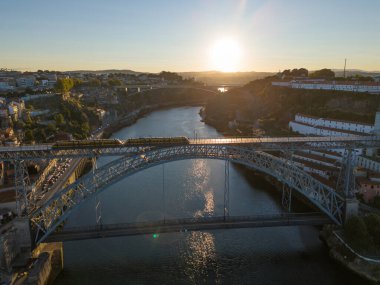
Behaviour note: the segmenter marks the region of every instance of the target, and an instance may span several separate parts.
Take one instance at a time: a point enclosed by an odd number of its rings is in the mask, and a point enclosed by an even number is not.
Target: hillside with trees
[[[271,86],[272,81],[278,80],[278,76],[274,76],[258,80],[253,81],[241,88],[234,89],[220,96],[213,98],[208,101],[204,110],[205,121],[221,131],[234,134],[234,131],[228,127],[229,122],[236,120],[246,127],[238,128],[246,135],[252,135],[252,128],[259,128],[265,131],[267,135],[289,135],[288,122],[293,119],[296,113],[302,113],[322,117],[327,117],[337,119],[355,121],[373,124],[375,114],[380,102],[379,97],[371,94],[339,91],[294,89],[285,87]],[[323,73],[328,76],[329,72]]]

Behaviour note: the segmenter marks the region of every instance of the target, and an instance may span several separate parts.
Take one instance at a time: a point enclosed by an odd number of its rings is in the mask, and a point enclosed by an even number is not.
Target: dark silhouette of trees
[[[328,69],[324,68],[326,69],[317,70],[310,74],[310,77],[315,78],[332,79],[336,78],[335,77],[335,73],[330,69]]]

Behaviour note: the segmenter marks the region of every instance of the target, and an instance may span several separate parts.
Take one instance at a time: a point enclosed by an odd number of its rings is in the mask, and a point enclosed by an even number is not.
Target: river
[[[363,280],[342,268],[329,258],[327,249],[318,238],[318,229],[310,226],[222,230],[201,232],[162,234],[155,238],[151,235],[70,242],[64,244],[64,270],[53,284],[236,284],[345,284],[369,284]],[[125,179],[109,187],[97,196],[101,203],[103,223],[119,223],[166,218],[223,215],[224,162],[215,160],[188,160],[174,162],[148,169]],[[123,139],[131,137],[154,136],[166,136],[209,137],[218,136],[217,131],[201,122],[198,106],[157,111],[116,133],[112,137]],[[273,189],[263,189],[250,178],[250,172],[230,164],[230,215],[274,214],[281,212],[280,195]],[[91,225],[95,224],[95,198],[74,211],[67,222],[68,226]],[[101,158],[98,165],[108,162],[113,158]]]

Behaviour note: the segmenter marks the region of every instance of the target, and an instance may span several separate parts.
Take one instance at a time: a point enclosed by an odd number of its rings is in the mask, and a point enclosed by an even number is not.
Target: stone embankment
[[[329,249],[329,253],[330,257],[351,271],[366,279],[376,283],[380,283],[380,259],[376,259],[364,256],[360,254],[350,247],[344,240],[339,233],[339,230],[334,226],[330,225],[326,225],[323,229],[320,234],[320,238],[325,242]]]

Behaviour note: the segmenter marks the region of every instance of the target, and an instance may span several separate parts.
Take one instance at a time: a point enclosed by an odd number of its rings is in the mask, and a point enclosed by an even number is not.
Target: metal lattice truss
[[[290,161],[276,157],[266,153],[238,147],[218,145],[185,145],[175,147],[152,150],[142,154],[117,159],[85,175],[74,183],[68,186],[54,196],[41,207],[32,211],[29,215],[36,234],[35,239],[36,243],[41,242],[60,225],[65,221],[72,211],[79,207],[87,200],[123,178],[148,168],[161,164],[173,161],[197,158],[222,159],[241,164],[272,176],[294,189],[305,197],[318,208],[332,219],[337,224],[342,224],[344,205],[344,198],[337,193],[331,188],[321,183],[296,166]]]
[[[7,147],[3,148],[9,148],[2,151],[0,146],[0,161],[26,160],[32,160],[36,161],[41,160],[63,158],[91,158],[101,156],[118,156],[132,154],[136,154],[149,148],[145,147],[101,147],[77,148],[59,149],[55,149],[50,145],[37,145],[33,146]]]
[[[28,200],[27,196],[30,189],[30,184],[29,177],[26,164],[25,161],[14,161],[15,179],[16,204],[16,205],[18,216],[22,216],[23,213],[27,210],[28,204]]]
[[[380,148],[380,136],[351,136],[349,137],[289,137],[267,138],[231,138],[189,139],[189,144],[203,146],[201,145],[232,146],[249,147],[256,150],[265,151],[286,151],[305,149],[351,149]],[[141,145],[133,145],[127,144],[118,146],[110,147],[99,145],[80,147],[75,146],[64,148],[56,148],[51,144],[26,145],[15,147],[0,147],[0,161],[25,160],[33,160],[63,158],[77,158],[107,156],[119,156],[129,154],[135,154],[142,151],[159,147],[168,147],[168,145],[150,145],[148,143]]]

